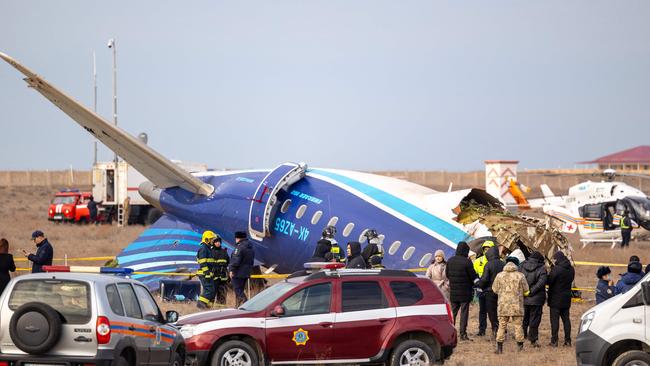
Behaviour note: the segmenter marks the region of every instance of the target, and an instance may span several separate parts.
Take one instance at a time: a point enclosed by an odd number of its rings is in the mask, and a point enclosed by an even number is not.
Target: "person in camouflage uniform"
[[[524,275],[518,271],[518,266],[509,261],[505,266],[502,272],[497,275],[492,286],[492,290],[498,297],[498,317],[499,325],[496,338],[497,346],[495,353],[500,354],[503,352],[503,344],[508,323],[512,323],[515,327],[515,338],[519,350],[523,350],[523,345],[524,339],[522,323],[524,312],[523,300],[529,293],[529,289],[528,284]]]

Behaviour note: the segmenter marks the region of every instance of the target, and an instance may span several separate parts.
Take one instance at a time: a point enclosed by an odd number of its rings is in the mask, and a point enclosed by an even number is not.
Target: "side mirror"
[[[642,282],[641,289],[643,297],[643,301],[645,305],[650,305],[650,281]]]
[[[167,311],[165,315],[166,321],[166,323],[173,323],[177,322],[179,317],[179,313],[175,311]]]
[[[272,316],[276,317],[280,317],[284,315],[285,315],[285,311],[283,307],[280,305],[276,305],[271,313]]]

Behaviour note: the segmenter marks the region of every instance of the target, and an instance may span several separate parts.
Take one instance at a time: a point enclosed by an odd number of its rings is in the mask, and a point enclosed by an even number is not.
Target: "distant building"
[[[632,170],[650,170],[650,146],[646,145],[644,146],[640,146],[615,153],[590,161],[581,162],[578,164],[597,164],[599,169],[603,169]]]

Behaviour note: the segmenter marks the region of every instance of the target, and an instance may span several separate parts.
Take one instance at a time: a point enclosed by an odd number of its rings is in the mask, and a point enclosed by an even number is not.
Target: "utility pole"
[[[123,205],[122,198],[120,194],[120,188],[119,159],[117,153],[114,154],[114,163],[115,167],[114,174],[114,185],[115,189],[114,194],[116,204],[118,208],[117,215],[117,222],[119,227],[123,226],[124,222],[123,213]],[[112,80],[113,92],[113,121],[116,127],[118,125],[117,110],[117,69],[116,46],[116,42],[114,38],[108,40],[108,48],[112,49],[113,55],[113,61],[112,65],[113,69],[113,76]]]
[[[97,80],[96,59],[96,55],[94,49],[93,52],[93,87],[94,91],[93,104],[93,110],[96,115],[97,111]],[[97,152],[98,147],[97,140],[95,137],[94,142],[93,166],[97,164],[97,157],[98,151]]]

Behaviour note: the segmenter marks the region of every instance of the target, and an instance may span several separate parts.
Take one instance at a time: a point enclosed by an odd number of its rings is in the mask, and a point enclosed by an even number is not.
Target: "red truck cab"
[[[205,312],[182,317],[177,323],[185,339],[189,362],[193,365],[252,364],[250,365],[316,363],[321,364],[342,363],[349,364],[428,365],[434,362],[441,362],[450,357],[458,341],[451,315],[451,309],[439,289],[429,280],[406,271],[390,270],[354,270],[342,269],[321,271],[312,274],[297,273],[263,291],[238,308]]]
[[[56,193],[50,204],[48,212],[48,220],[58,222],[88,222],[90,217],[89,212],[87,207],[87,203],[92,194],[89,192],[81,192],[77,190],[64,190]]]

